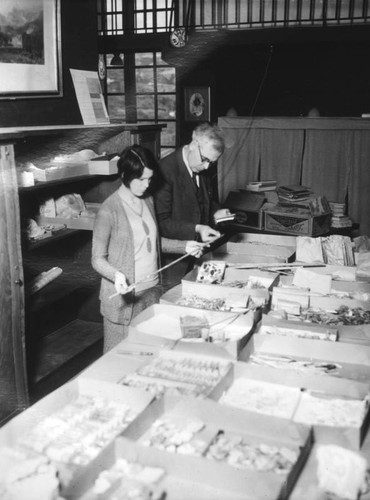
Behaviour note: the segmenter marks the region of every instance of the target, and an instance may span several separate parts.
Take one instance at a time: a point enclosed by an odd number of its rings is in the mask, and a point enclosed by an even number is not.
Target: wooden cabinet
[[[76,221],[72,227],[48,233],[47,237],[31,242],[26,235],[29,219],[37,220],[40,205],[46,198],[56,198],[65,194],[78,193],[86,204],[92,204],[97,208],[102,201],[117,188],[120,182],[118,175],[95,175],[67,176],[61,179],[43,182],[35,182],[34,186],[18,187],[17,175],[29,162],[42,169],[50,167],[53,158],[90,148],[96,153],[118,154],[129,144],[138,143],[151,149],[158,158],[160,148],[160,137],[161,125],[133,125],[111,124],[98,126],[72,126],[32,127],[25,129],[0,129],[1,164],[0,169],[0,229],[5,238],[0,238],[1,287],[3,291],[1,298],[0,366],[2,390],[0,394],[0,407],[8,414],[23,408],[53,388],[63,383],[102,353],[102,338],[103,330],[98,297],[100,278],[90,265],[93,218],[81,225]],[[62,272],[57,278],[33,294],[29,286],[37,277],[54,267],[62,268]]]

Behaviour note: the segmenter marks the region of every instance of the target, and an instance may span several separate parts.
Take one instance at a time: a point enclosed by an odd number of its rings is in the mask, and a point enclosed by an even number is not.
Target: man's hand
[[[198,234],[200,235],[201,239],[204,243],[210,243],[221,236],[220,232],[215,230],[209,226],[208,225],[204,225],[198,224],[195,229]]]
[[[114,285],[117,293],[120,294],[125,294],[127,291],[128,287],[126,277],[122,272],[117,271],[115,274],[115,280]]]
[[[206,244],[194,241],[188,241],[187,240],[185,252],[197,258],[201,257],[203,253],[205,245]]]

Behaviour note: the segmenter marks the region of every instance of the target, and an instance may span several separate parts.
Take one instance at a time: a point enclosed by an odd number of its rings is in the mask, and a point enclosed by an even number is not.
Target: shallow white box
[[[137,419],[124,431],[124,436],[135,441],[138,447],[142,448],[147,457],[153,457],[154,463],[164,463],[163,460],[170,462],[180,470],[187,471],[190,477],[204,484],[211,484],[218,489],[230,491],[224,498],[229,498],[235,494],[242,495],[246,499],[283,499],[287,498],[303,466],[312,444],[312,438],[310,428],[306,426],[297,425],[290,422],[252,413],[220,405],[213,401],[190,398],[185,398],[179,402],[164,398],[155,402]],[[259,472],[245,469],[239,470],[222,462],[218,462],[201,457],[171,453],[142,445],[141,440],[154,421],[169,415],[180,418],[198,419],[207,424],[202,437],[206,440],[211,439],[221,430],[231,433],[241,435],[255,443],[265,443],[277,446],[285,446],[292,449],[300,450],[299,457],[288,476],[275,474],[270,472]]]
[[[218,299],[225,301],[223,307],[236,311],[244,308],[246,309],[248,305],[256,307],[265,306],[269,302],[270,295],[268,289],[252,289],[222,286],[216,286],[212,284],[205,284],[194,282],[183,282],[167,291],[160,299],[160,303],[167,304],[184,305],[177,302],[183,299],[194,297],[200,299],[200,305],[202,299],[209,301],[214,301]]]
[[[136,462],[144,466],[163,469],[165,474],[158,484],[158,490],[165,491],[167,499],[181,500],[195,498],[195,491],[197,500],[235,500],[246,500],[244,492],[238,493],[235,488],[227,489],[227,483],[223,484],[221,479],[214,484],[213,478],[214,470],[202,477],[198,471],[194,469],[192,461],[184,460],[180,467],[168,454],[160,454],[152,453],[146,448],[139,446],[133,441],[121,435],[102,455],[99,461],[95,461],[80,480],[73,492],[73,498],[77,497],[81,500],[96,500],[97,496],[92,490],[92,486],[100,473],[113,465],[117,460],[122,458],[132,462]]]
[[[254,233],[239,233],[232,236],[229,241],[233,242],[246,243],[262,244],[278,246],[290,248],[294,252],[296,248],[296,236],[273,235]]]
[[[249,380],[255,380],[277,384],[280,386],[301,389],[324,398],[332,399],[340,398],[344,399],[365,400],[369,395],[369,384],[351,380],[314,374],[297,373],[292,371],[249,363],[237,362],[233,364],[233,378],[228,377],[224,379],[225,385],[223,390],[226,390],[232,385],[233,381],[242,378]],[[369,409],[368,409],[360,427],[335,427],[327,425],[314,425],[314,431],[315,441],[322,442],[334,442],[339,445],[356,449],[360,448],[366,435],[369,423]],[[209,397],[218,400],[220,396],[219,389],[217,393],[211,393]],[[293,414],[293,419],[299,406],[301,397],[299,398]]]
[[[277,272],[267,271],[262,271],[258,269],[239,269],[236,267],[230,266],[226,266],[222,282],[222,286],[228,286],[234,289],[236,285],[251,291],[258,291],[263,289],[272,290],[274,286],[276,286],[279,281],[279,275]],[[181,281],[183,285],[193,286],[197,279],[199,268],[199,266],[195,266],[192,270],[183,277]],[[260,288],[254,288],[256,283]],[[216,284],[212,284],[214,287]]]
[[[39,225],[44,224],[64,224],[68,229],[91,230],[93,229],[96,214],[100,208],[100,204],[96,203],[86,203],[86,209],[92,213],[92,216],[88,217],[86,216],[82,216],[74,218],[49,217],[39,216],[36,217],[36,221]]]
[[[273,335],[278,335],[296,338],[306,338],[327,341],[338,341],[338,330],[336,327],[328,325],[324,325],[302,321],[286,320],[277,318],[268,314],[263,314],[258,329],[258,333]]]
[[[228,242],[220,246],[216,249],[204,255],[203,260],[220,260],[232,263],[285,263],[294,261],[295,251],[295,247],[287,247],[283,246],[258,242],[236,242],[228,241]]]
[[[206,319],[209,326],[209,335],[213,337],[212,348],[219,353],[232,359],[237,359],[240,352],[246,345],[251,334],[254,324],[254,312],[250,311],[246,314],[211,311],[193,308],[187,308],[180,306],[164,304],[154,304],[135,317],[132,321],[129,328],[129,340],[138,343],[160,345],[169,340],[179,343],[186,342],[198,344],[205,343],[203,339],[197,339],[183,340],[180,324],[180,318],[187,315]]]
[[[94,175],[112,175],[118,173],[117,168],[117,162],[119,158],[116,154],[116,156],[108,155],[110,156],[98,157],[92,159],[88,162],[88,166],[89,174]]]
[[[131,410],[138,414],[153,401],[153,397],[146,392],[96,380],[85,378],[77,378],[54,391],[14,418],[0,429],[0,446],[16,447],[22,437],[27,435],[43,419],[48,417],[76,399],[81,395],[110,400],[130,406]],[[59,473],[63,494],[63,490],[74,486],[72,485],[78,483],[78,477],[83,473],[86,466],[69,466],[55,461],[55,463]]]
[[[241,353],[239,359],[247,362],[251,354],[258,354],[269,355],[289,361],[286,366],[297,374],[294,363],[289,363],[290,360],[307,361],[327,365],[335,365],[335,367],[329,372],[331,376],[335,375],[336,377],[349,379],[369,384],[370,376],[370,347],[353,344],[337,342],[324,342],[321,340],[316,340],[297,338],[291,338],[255,333]]]

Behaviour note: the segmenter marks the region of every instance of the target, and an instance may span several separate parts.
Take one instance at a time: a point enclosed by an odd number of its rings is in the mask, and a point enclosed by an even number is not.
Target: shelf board
[[[76,229],[71,229],[65,228],[67,229],[62,229],[52,234],[51,236],[43,238],[42,239],[26,243],[27,247],[27,250],[31,251],[41,246],[46,245],[50,243],[53,243],[58,240],[63,239],[74,234],[80,230]]]
[[[41,135],[52,135],[59,134],[62,132],[81,130],[98,129],[110,129],[120,131],[131,131],[131,132],[155,129],[159,130],[165,127],[165,124],[144,123],[105,123],[86,125],[82,124],[66,125],[53,125],[22,127],[0,127],[0,141],[21,139],[25,137]]]
[[[95,174],[85,174],[87,175],[73,176],[61,179],[57,179],[45,181],[35,181],[35,184],[32,186],[19,186],[19,192],[27,192],[62,184],[73,182],[77,182],[86,180],[91,179],[95,179],[103,176],[98,176]]]

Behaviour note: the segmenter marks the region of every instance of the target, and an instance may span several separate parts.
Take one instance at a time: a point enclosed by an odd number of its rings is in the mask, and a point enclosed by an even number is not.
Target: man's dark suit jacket
[[[162,178],[159,188],[154,195],[157,218],[162,236],[169,238],[187,240],[193,240],[196,238],[195,227],[198,224],[203,224],[212,225],[212,217],[218,207],[212,200],[211,180],[204,173],[199,175],[200,186],[199,190],[202,197],[204,209],[204,217],[202,220],[202,213],[200,205],[197,198],[197,191],[195,185],[183,160],[182,151],[182,147],[161,160],[160,167]]]

